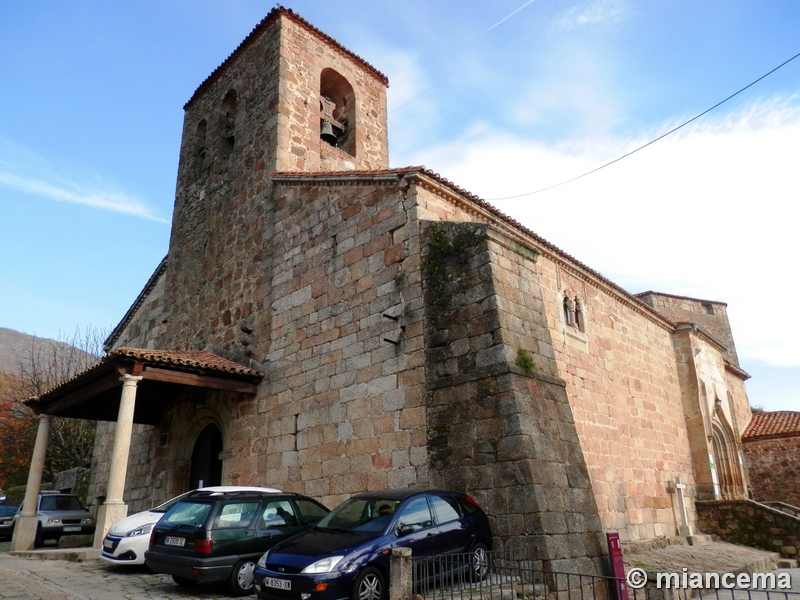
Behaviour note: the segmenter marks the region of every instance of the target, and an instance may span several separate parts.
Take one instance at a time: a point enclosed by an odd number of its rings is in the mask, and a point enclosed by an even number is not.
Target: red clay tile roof
[[[776,411],[772,412],[753,413],[753,417],[749,425],[742,436],[743,441],[758,439],[781,437],[800,436],[800,412],[792,411]]]
[[[523,232],[552,253],[562,258],[588,273],[628,300],[629,303],[648,315],[652,321],[656,322],[669,329],[674,329],[675,324],[646,303],[622,288],[596,271],[554,245],[489,203],[424,166],[413,166],[400,168],[378,170],[318,172],[272,172],[271,177],[279,181],[289,179],[293,180],[323,183],[328,181],[345,182],[350,178],[363,181],[371,178],[386,180],[388,176],[396,176],[398,181],[407,175],[423,175],[448,188],[453,192],[476,204],[502,221]]]
[[[188,367],[214,373],[223,373],[256,377],[260,377],[264,375],[258,371],[206,351],[175,351],[144,349],[125,347],[120,347],[107,355],[102,362],[119,357],[127,357],[148,362],[154,365]]]
[[[247,47],[261,35],[269,26],[281,16],[287,17],[306,30],[332,46],[362,66],[388,88],[389,82],[388,77],[378,70],[362,58],[349,50],[334,39],[317,28],[291,10],[279,5],[270,11],[264,19],[254,27],[250,34],[244,39],[222,64],[213,71],[198,87],[192,96],[183,107],[188,108],[201,92],[208,88],[216,79],[224,73],[231,62],[245,51]]]
[[[106,355],[93,366],[68,380],[50,389],[38,398],[29,399],[36,404],[77,384],[81,381],[89,380],[94,375],[108,368],[111,364],[127,358],[147,363],[147,366],[162,367],[204,374],[219,375],[231,375],[235,377],[253,380],[263,378],[263,373],[206,351],[173,351],[144,349],[125,347],[120,347]]]

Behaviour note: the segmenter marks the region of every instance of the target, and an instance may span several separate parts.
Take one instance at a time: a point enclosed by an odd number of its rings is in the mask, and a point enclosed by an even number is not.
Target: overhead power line
[[[489,199],[490,201],[507,200],[533,195],[559,187],[575,181],[597,172],[628,157],[666,137],[696,120],[725,103],[797,58],[800,57],[800,53],[798,53],[741,89],[701,113],[668,131],[660,136],[633,150],[619,157],[596,168],[577,176],[557,184],[533,191],[521,194],[511,196]]]

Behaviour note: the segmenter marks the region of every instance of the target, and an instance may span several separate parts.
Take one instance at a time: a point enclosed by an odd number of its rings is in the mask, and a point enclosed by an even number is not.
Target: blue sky
[[[800,51],[800,4],[791,1],[557,0],[326,2],[308,0],[284,3],[389,76],[391,166],[423,164],[471,190],[634,293],[648,289],[727,302],[741,364],[754,377],[747,383],[751,404],[800,411],[800,320],[795,316],[797,239],[798,159],[800,155],[800,58],[738,97],[670,137],[601,172],[550,191],[509,200],[494,200],[537,190],[581,174],[644,143],[720,101]],[[41,1],[0,4],[0,326],[49,337],[69,335],[78,327],[112,327],[121,318],[167,250],[183,113],[182,106],[200,82],[223,61],[274,4],[249,1],[164,0],[131,2]]]

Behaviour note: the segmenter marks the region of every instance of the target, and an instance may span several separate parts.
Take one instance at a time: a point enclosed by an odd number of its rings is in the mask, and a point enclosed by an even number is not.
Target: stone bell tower
[[[251,333],[253,324],[241,321],[263,308],[269,272],[272,200],[270,175],[274,172],[320,172],[386,169],[388,164],[386,96],[387,78],[373,67],[291,11],[278,6],[267,15],[220,66],[203,81],[185,106],[185,116],[166,280],[167,296],[171,314],[155,345],[170,348],[199,348],[213,346],[222,350],[240,349],[235,340]]]

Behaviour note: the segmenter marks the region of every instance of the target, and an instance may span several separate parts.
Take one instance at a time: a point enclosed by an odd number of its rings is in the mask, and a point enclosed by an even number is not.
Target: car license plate
[[[168,536],[165,540],[165,544],[167,545],[183,547],[185,546],[186,538]]]
[[[81,527],[70,526],[66,526],[64,527],[63,528],[63,532],[79,532],[81,531]]]
[[[103,547],[107,549],[111,549],[113,546],[113,542],[109,540],[104,540],[103,545]]]
[[[291,581],[273,578],[265,577],[263,580],[263,586],[268,587],[289,590],[291,589]]]

